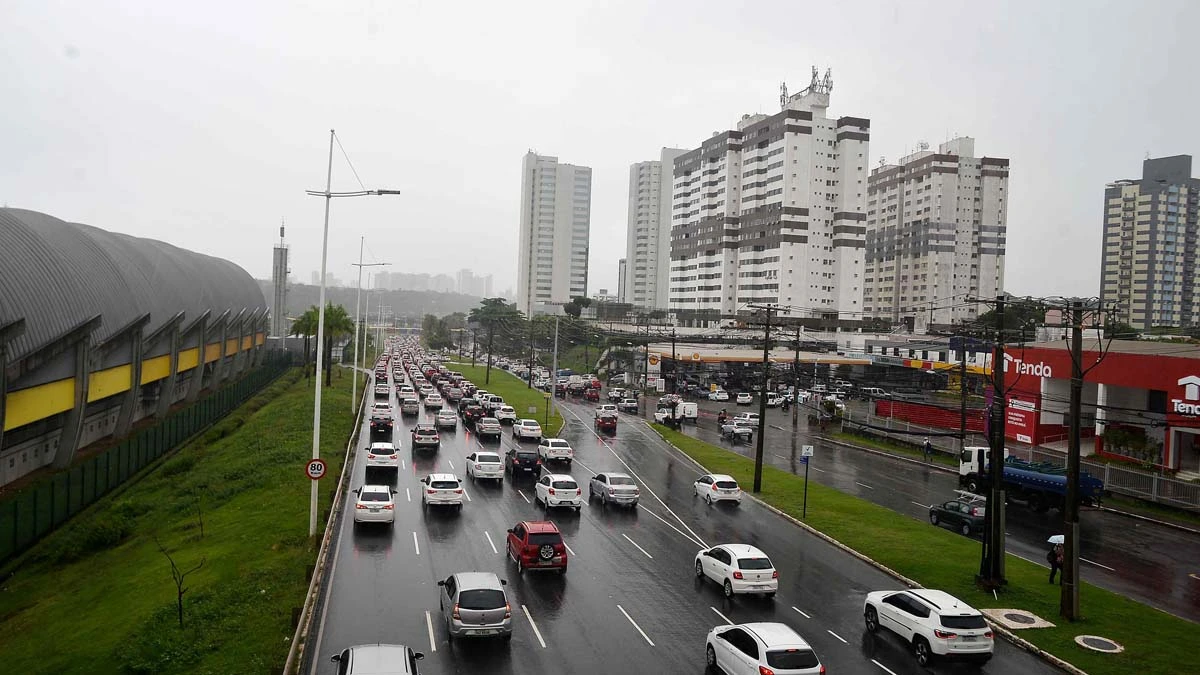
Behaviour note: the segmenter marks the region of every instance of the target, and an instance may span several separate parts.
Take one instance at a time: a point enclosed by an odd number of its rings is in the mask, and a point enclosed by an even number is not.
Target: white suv
[[[724,625],[713,628],[708,635],[706,643],[706,663],[710,672],[721,671],[730,675],[759,675],[763,673],[772,673],[793,675],[821,675],[825,669],[808,643],[790,627],[782,623],[763,622],[737,625]]]
[[[517,418],[515,410],[512,406],[504,405],[495,409],[493,416],[502,424],[513,424],[516,422]]]
[[[385,485],[364,485],[353,492],[357,495],[353,519],[353,523],[385,523],[390,526],[394,524],[395,518],[395,506],[393,496],[397,490]]]
[[[423,485],[422,498],[422,506],[426,508],[433,505],[442,506],[453,506],[461,512],[464,501],[464,491],[460,479],[452,474],[435,473],[429,475],[421,481]]]
[[[520,440],[527,439],[540,440],[542,437],[542,431],[538,422],[533,419],[520,419],[513,424],[512,431],[513,439]]]
[[[722,474],[706,474],[697,479],[694,484],[694,494],[703,498],[710,504],[716,501],[728,500],[740,504],[742,497],[742,492],[735,479],[730,476]]]
[[[535,502],[540,502],[546,509],[563,506],[574,507],[577,512],[582,508],[583,502],[582,491],[571,475],[546,473],[538,481],[535,488]]]
[[[539,443],[538,450],[538,454],[544,463],[551,460],[564,462],[569,465],[573,459],[574,455],[573,449],[566,440],[559,438],[542,438]]]
[[[374,470],[383,470],[398,473],[399,469],[399,457],[397,449],[392,443],[386,442],[371,443],[367,450],[367,458],[365,469],[368,473]]]
[[[981,613],[946,592],[922,588],[897,591],[876,591],[867,594],[864,605],[864,617],[867,630],[873,633],[883,626],[910,643],[919,664],[926,667],[936,657],[971,659],[984,663],[991,658],[994,646],[993,633]]]
[[[725,597],[729,598],[736,594],[763,594],[768,597],[773,597],[778,589],[778,573],[765,553],[753,546],[742,544],[723,544],[712,548],[699,551],[695,558],[695,575],[700,579],[707,577],[722,585]]]

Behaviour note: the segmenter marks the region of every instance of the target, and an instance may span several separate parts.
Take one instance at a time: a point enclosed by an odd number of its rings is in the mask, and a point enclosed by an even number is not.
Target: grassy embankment
[[[506,403],[514,408],[519,418],[535,418],[543,427],[543,433],[547,436],[557,436],[563,425],[563,418],[552,405],[548,423],[546,411],[547,403],[546,392],[528,387],[526,383],[505,371],[493,366],[489,383],[485,383],[486,375],[486,365],[472,366],[468,363],[449,364],[448,367],[461,373],[478,387],[502,397]],[[536,408],[536,413],[528,412],[531,407]]]
[[[282,668],[292,634],[292,608],[302,605],[308,584],[307,569],[315,563],[315,545],[307,538],[310,483],[303,470],[311,451],[313,386],[297,370],[289,372],[128,489],[102,501],[38,544],[0,592],[0,650],[7,673],[268,673]],[[322,455],[329,467],[320,492],[323,526],[353,421],[350,411],[350,377],[346,371],[322,395]],[[178,627],[175,586],[167,559],[157,548],[156,537],[183,571],[205,563],[185,578],[184,629]]]
[[[807,524],[867,556],[928,587],[943,589],[979,608],[1018,608],[1028,610],[1058,625],[1053,628],[1016,631],[1023,638],[1094,675],[1136,672],[1171,673],[1195,672],[1192,650],[1199,632],[1197,625],[1089,584],[1082,585],[1080,605],[1086,618],[1072,625],[1058,616],[1060,586],[1047,584],[1047,569],[1012,556],[1007,557],[1006,573],[1009,584],[998,600],[975,586],[980,543],[815,483],[809,482]],[[654,424],[655,431],[712,472],[731,474],[744,485],[752,484],[753,461],[734,453]],[[803,478],[770,466],[764,466],[761,499],[799,520],[803,495]],[[1073,642],[1075,636],[1083,634],[1101,635],[1124,644],[1125,651],[1117,655],[1105,655],[1083,649]]]
[[[832,431],[828,433],[829,437],[852,445],[863,446],[892,454],[905,456],[910,458],[925,460],[922,450],[916,447],[850,431]],[[954,468],[958,468],[958,457],[942,452],[934,452],[931,456],[933,463]]]

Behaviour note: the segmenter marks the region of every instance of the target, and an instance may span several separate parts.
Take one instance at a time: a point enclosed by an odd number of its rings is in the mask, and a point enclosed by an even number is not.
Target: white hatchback
[[[742,392],[737,394],[736,399],[736,403],[740,405],[745,405],[753,403],[753,399],[751,394],[746,392]]]
[[[387,442],[379,442],[375,443],[371,443],[367,450],[367,457],[365,467],[367,472],[374,470],[384,470],[398,473],[399,469],[399,457],[397,448],[391,443]]]
[[[776,675],[822,675],[826,670],[807,641],[786,624],[771,622],[759,622],[736,625],[722,625],[714,628],[709,632],[706,643],[706,663],[710,672],[720,671],[732,675],[760,675],[767,672]]]
[[[731,501],[740,504],[742,497],[742,492],[736,480],[730,476],[722,474],[706,474],[697,479],[694,484],[694,494],[703,498],[710,504],[717,501]]]
[[[485,479],[494,479],[498,482],[503,481],[504,471],[504,465],[498,453],[492,452],[475,452],[466,456],[467,464],[467,474],[472,480]]]
[[[772,598],[778,590],[778,573],[765,553],[753,546],[742,544],[723,544],[712,548],[699,551],[695,558],[695,573],[697,578],[708,578],[722,585],[725,597],[729,598],[736,594],[762,594]]]
[[[539,502],[547,509],[554,507],[574,507],[577,512],[582,509],[583,503],[582,490],[571,475],[563,474],[554,474],[546,473],[537,481],[535,489],[535,502]]]
[[[385,485],[364,485],[353,492],[357,495],[353,519],[353,523],[385,523],[393,526],[395,519],[395,506],[393,496],[397,490]]]
[[[423,478],[422,507],[437,506],[452,506],[461,511],[464,501],[464,492],[462,484],[458,477],[451,474],[435,473]]]

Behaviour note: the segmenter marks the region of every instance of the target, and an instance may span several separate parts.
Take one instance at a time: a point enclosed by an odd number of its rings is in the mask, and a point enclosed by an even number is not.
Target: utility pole
[[[371,267],[386,266],[391,264],[385,262],[379,263],[363,264],[363,257],[365,237],[360,237],[360,258],[359,263],[353,265],[358,268],[358,279],[356,289],[356,303],[354,345],[354,363],[356,371],[352,380],[352,411],[357,410],[358,401],[357,392],[357,381],[360,376],[358,371],[360,360],[363,368],[365,366],[365,357],[359,349],[359,325],[362,320],[360,312],[363,267]]]
[[[534,325],[533,318],[529,317],[529,351],[528,374],[527,388],[532,388],[534,364],[534,336],[533,331]]]
[[[1082,365],[1082,337],[1083,303],[1076,301],[1071,305],[1071,348],[1072,374],[1070,388],[1070,417],[1066,496],[1066,504],[1063,510],[1064,548],[1060,602],[1060,615],[1070,621],[1077,621],[1080,617],[1079,576],[1079,496],[1081,425],[1082,394],[1084,373]]]
[[[992,363],[993,392],[989,418],[989,488],[986,505],[985,528],[979,581],[992,589],[1006,584],[1004,564],[1005,560],[1005,537],[1004,516],[1005,494],[1003,487],[1003,475],[1005,440],[1006,396],[1004,381],[1004,315],[1005,297],[1001,295],[996,298],[996,310],[998,327]]]
[[[679,366],[676,355],[676,331],[674,327],[672,327],[671,335],[672,355],[671,359],[672,363],[671,393],[673,394],[677,393],[678,389],[677,383],[679,375]]]
[[[967,377],[967,340],[966,336],[960,336],[960,390],[961,395],[960,408],[960,445],[959,449],[960,453],[966,448],[965,444],[967,432],[967,412],[968,400]]]
[[[472,331],[471,365],[473,369],[476,365],[476,356],[477,348],[476,350],[477,340],[477,328],[472,328],[471,333]]]
[[[650,333],[650,319],[648,314],[645,315],[646,325],[646,340],[644,344],[644,358],[642,384],[641,389],[645,392],[648,387],[648,369],[649,365],[648,354],[649,339]]]
[[[550,398],[547,404],[547,410],[546,414],[547,424],[549,419],[549,412],[554,400],[557,395],[558,383],[557,367],[558,349],[559,315],[555,315],[555,320],[554,337],[552,358],[551,387]]]
[[[796,325],[795,354],[793,365],[793,389],[789,403],[792,407],[792,425],[794,429],[798,428],[798,421],[799,403],[798,399],[799,385],[799,365],[800,343],[800,323]]]
[[[765,310],[766,316],[763,351],[763,370],[760,390],[759,413],[759,424],[757,436],[753,485],[753,492],[758,494],[761,490],[762,474],[764,451],[764,442],[766,423],[765,417],[766,413],[766,395],[768,384],[770,363],[769,359],[771,312],[775,309],[772,305],[756,306],[749,306]]]

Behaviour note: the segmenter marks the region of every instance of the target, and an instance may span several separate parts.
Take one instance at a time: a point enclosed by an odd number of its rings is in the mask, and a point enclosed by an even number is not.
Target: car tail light
[[[481,465],[477,463],[477,464],[473,465],[476,470],[480,470],[481,469]]]
[[[615,489],[616,488],[610,487],[608,491],[610,495],[615,495]]]
[[[511,605],[508,603],[506,603],[506,611],[505,616],[504,618],[508,619],[512,617],[511,610]]]
[[[978,509],[979,508],[972,508],[970,512],[970,515],[975,516],[979,516]]]
[[[552,496],[554,496],[556,493],[554,488],[549,488],[548,490],[548,494]]]
[[[431,488],[426,490],[427,494],[436,494],[437,490]]]
[[[819,675],[826,675],[826,669],[823,663],[820,667]]]
[[[935,628],[934,633],[935,637],[942,639],[952,639],[957,637],[957,633],[946,631],[942,631]]]
[[[773,570],[772,574],[772,578],[774,579],[778,579],[778,572],[777,570]]]
[[[455,602],[452,612],[452,617],[455,619],[461,619],[459,608],[459,604]]]
[[[374,459],[377,457],[373,454],[368,454],[368,459]]]
[[[399,457],[398,456],[397,454],[393,454],[389,456],[389,459],[395,460]]]
[[[369,507],[361,503],[356,503],[356,510],[361,510],[366,509]]]
[[[394,510],[394,504],[385,504],[383,508],[387,510]]]
[[[581,495],[582,493],[581,488],[577,488],[577,495]]]
[[[458,488],[454,490],[455,494],[461,494],[463,493],[463,489],[462,488]]]
[[[714,483],[711,488],[712,491],[718,491],[718,488],[716,484]]]
[[[994,635],[993,636],[993,631],[989,630],[985,632],[984,636],[988,639],[993,639]]]
[[[759,665],[758,670],[759,675],[774,675],[774,671],[768,667]]]
[[[743,579],[743,575],[741,571],[734,571],[733,574],[733,578],[736,579],[741,580]]]

